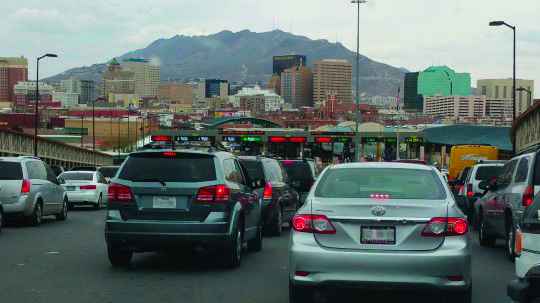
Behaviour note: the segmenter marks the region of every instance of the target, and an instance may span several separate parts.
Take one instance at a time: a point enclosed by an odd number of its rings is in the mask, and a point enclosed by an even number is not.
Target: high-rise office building
[[[28,80],[28,62],[26,58],[22,57],[0,57],[0,102],[15,102],[15,97],[14,88],[17,83]]]
[[[306,56],[304,55],[285,55],[281,56],[274,56],[273,59],[273,74],[280,75],[286,69],[288,69],[294,67],[305,66],[307,65]]]
[[[315,105],[319,106],[326,102],[328,96],[330,95],[335,96],[337,104],[344,103],[352,103],[352,64],[346,60],[330,59],[324,59],[314,63],[313,74],[313,98]]]
[[[106,71],[103,76],[103,90],[105,98],[111,103],[114,98],[110,95],[115,94],[120,94],[124,96],[131,95],[128,99],[134,99],[135,93],[135,73],[131,71],[124,70],[120,63],[114,58],[109,64]]]
[[[511,79],[482,79],[477,81],[477,90],[480,95],[485,95],[489,99],[493,99],[512,100],[512,94],[513,80]],[[516,89],[522,87],[531,91],[531,99],[527,92],[521,91],[516,91],[516,116],[527,110],[533,103],[534,93],[534,81],[532,80],[516,79]]]
[[[227,80],[215,79],[206,79],[204,84],[205,88],[205,97],[207,98],[220,97],[227,97],[229,94],[230,89],[230,85],[228,81]]]
[[[281,75],[281,95],[287,104],[291,104],[293,108],[298,108],[306,106],[313,106],[313,75],[310,68],[303,66],[298,67],[294,67],[284,70]]]
[[[405,76],[405,92],[404,101],[406,109],[420,112],[423,111],[423,98],[435,96],[471,96],[471,78],[469,73],[458,73],[446,66],[432,66],[421,72],[415,73],[407,73]]]
[[[427,115],[448,118],[462,118],[469,117],[480,118],[486,116],[486,96],[429,96],[423,98],[424,102],[423,107],[423,113]]]
[[[154,64],[151,60],[136,58],[131,58],[123,61],[122,65],[125,69],[130,71],[134,73],[135,87],[135,94],[142,98],[145,97],[157,97],[159,93],[160,77],[160,67],[158,64]]]
[[[91,104],[95,99],[95,85],[94,81],[90,80],[81,80],[73,78],[69,78],[71,79],[62,80],[61,85],[62,91],[71,94],[79,94],[78,103],[81,104]]]

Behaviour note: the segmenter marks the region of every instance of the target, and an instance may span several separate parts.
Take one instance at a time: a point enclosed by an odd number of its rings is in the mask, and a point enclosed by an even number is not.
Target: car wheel
[[[270,234],[273,236],[279,237],[281,235],[283,227],[283,216],[281,206],[280,208],[278,204],[275,209],[273,222],[271,226],[271,229]]]
[[[496,239],[494,236],[490,235],[486,224],[484,219],[480,217],[480,229],[478,233],[479,237],[479,242],[481,246],[487,247],[491,247],[495,245]]]
[[[110,262],[113,267],[128,267],[130,264],[133,255],[132,251],[113,246],[109,246],[107,247],[108,253],[108,257]]]
[[[308,287],[303,287],[294,285],[293,283],[289,281],[289,303],[309,303],[313,302],[312,297],[313,299],[312,293],[309,289]]]
[[[226,252],[224,256],[225,258],[225,265],[230,268],[234,268],[239,267],[241,263],[243,243],[242,236],[242,231],[238,224],[236,224],[235,231],[234,229],[232,237],[229,242],[226,246]]]
[[[36,204],[32,213],[30,217],[29,218],[29,224],[32,226],[39,226],[42,222],[43,213],[41,203],[36,203]]]
[[[515,252],[515,236],[516,232],[515,227],[512,222],[509,222],[509,225],[507,229],[508,229],[506,235],[506,255],[508,259],[512,262],[514,262],[516,257]]]
[[[94,209],[97,210],[101,209],[102,207],[102,194],[100,194],[97,202],[94,206]]]
[[[457,303],[455,302],[464,303],[471,303],[472,301],[472,287],[469,287],[469,289],[465,291],[458,292],[454,292],[450,293],[447,297],[446,302],[451,303]]]
[[[248,249],[251,251],[255,252],[259,252],[262,250],[263,242],[263,234],[262,230],[263,230],[261,223],[257,228],[257,234],[255,238],[251,240],[248,241]]]
[[[56,215],[56,219],[60,221],[63,221],[67,219],[68,213],[68,202],[67,198],[64,198],[63,205],[60,213]]]

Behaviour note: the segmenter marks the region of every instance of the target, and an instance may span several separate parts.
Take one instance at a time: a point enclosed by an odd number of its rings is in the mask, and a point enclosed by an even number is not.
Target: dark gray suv
[[[250,250],[258,251],[262,249],[261,199],[253,189],[255,183],[248,179],[246,172],[235,156],[229,153],[207,149],[203,151],[191,150],[169,150],[140,151],[130,154],[124,162],[109,187],[109,201],[105,232],[109,258],[112,266],[128,266],[134,252],[172,250],[182,248],[199,247],[219,250],[225,264],[230,267],[237,267],[241,264],[242,249],[245,242]]]

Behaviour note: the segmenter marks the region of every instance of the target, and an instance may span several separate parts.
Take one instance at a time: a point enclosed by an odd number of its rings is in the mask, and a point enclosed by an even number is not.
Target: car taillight
[[[523,194],[522,200],[522,204],[524,207],[528,207],[533,203],[534,199],[534,187],[532,186],[527,186]]]
[[[130,188],[124,185],[113,183],[109,185],[108,190],[108,199],[109,203],[119,203],[128,204],[133,202],[133,196],[132,192]]]
[[[263,195],[263,199],[272,199],[273,194],[273,190],[271,182],[267,182],[264,187]]]
[[[518,256],[520,256],[523,250],[523,233],[519,230],[516,231],[515,240],[515,254]]]
[[[461,195],[464,187],[463,185],[457,185],[456,189],[457,189],[458,194]]]
[[[197,201],[206,202],[226,202],[230,200],[230,188],[225,185],[215,185],[213,186],[203,187],[198,190],[196,198]]]
[[[468,184],[467,187],[467,192],[466,194],[468,198],[472,198],[474,195],[473,189],[473,185],[472,184]]]
[[[78,187],[82,190],[94,190],[96,189],[96,185],[85,185]]]
[[[30,180],[26,179],[23,179],[22,182],[21,189],[21,193],[29,193],[31,188],[31,184]]]
[[[450,217],[446,218],[442,217],[437,217],[431,219],[422,232],[422,236],[427,237],[435,237],[454,236],[458,236],[465,235],[468,230],[468,224],[466,220],[461,218]]]
[[[336,230],[330,220],[324,215],[314,215],[302,214],[298,214],[293,217],[292,222],[292,226],[295,231],[308,233],[327,234],[335,234]]]

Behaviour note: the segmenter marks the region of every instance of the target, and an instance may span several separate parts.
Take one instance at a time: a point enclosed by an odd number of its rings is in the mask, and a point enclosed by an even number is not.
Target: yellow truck
[[[493,146],[481,145],[458,145],[451,148],[449,164],[448,168],[449,174],[449,180],[453,180],[457,178],[464,168],[474,166],[479,160],[498,160],[499,152],[497,148]]]

